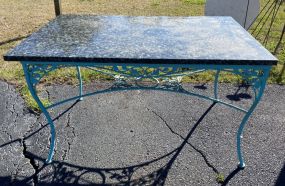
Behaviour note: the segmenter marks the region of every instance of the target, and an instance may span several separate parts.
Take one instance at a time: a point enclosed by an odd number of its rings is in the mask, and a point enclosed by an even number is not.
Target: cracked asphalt
[[[48,154],[49,142],[49,130],[45,118],[42,114],[38,116],[29,112],[25,106],[23,100],[17,92],[14,87],[4,82],[0,82],[0,185],[146,185],[285,185],[285,86],[268,85],[263,98],[250,119],[244,133],[243,146],[246,168],[242,170],[237,169],[236,144],[236,132],[243,114],[225,106],[185,95],[154,91],[133,91],[101,94],[86,98],[82,101],[64,105],[52,110],[52,114],[55,121],[57,134],[57,145],[53,163],[45,166],[44,161]],[[221,98],[246,107],[250,105],[252,91],[223,83],[220,88]],[[77,94],[78,88],[66,85],[58,86],[48,86],[41,94],[53,101],[58,100]],[[211,95],[212,85],[185,85],[185,88]],[[102,89],[109,86],[107,83],[97,83],[83,88],[85,92]],[[225,178],[223,183],[217,183],[217,175]]]

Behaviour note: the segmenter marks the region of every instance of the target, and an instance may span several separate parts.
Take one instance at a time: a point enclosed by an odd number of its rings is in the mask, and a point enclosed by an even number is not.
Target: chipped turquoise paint
[[[33,62],[23,61],[22,63],[29,89],[32,95],[49,122],[51,136],[51,140],[49,154],[46,162],[51,164],[55,146],[55,129],[53,121],[48,111],[48,109],[64,104],[70,101],[81,100],[85,97],[110,92],[114,92],[126,90],[139,90],[137,89],[152,90],[174,92],[193,96],[219,103],[242,112],[245,114],[237,133],[237,153],[239,161],[239,167],[244,169],[245,165],[241,148],[243,130],[248,120],[261,98],[266,85],[266,83],[271,66],[266,66],[260,65],[256,66],[240,65],[182,65],[158,64],[137,64],[129,65],[115,64],[79,63],[74,62],[62,64],[58,62]],[[79,83],[79,95],[53,104],[47,107],[43,105],[36,93],[36,85],[42,77],[46,75],[54,69],[66,67],[71,67],[76,66]],[[220,100],[218,96],[218,82],[219,76],[222,71],[230,72],[239,75],[248,80],[255,93],[255,98],[252,105],[248,110]],[[186,90],[181,86],[181,77],[188,76],[206,71],[207,70],[212,70],[216,72],[214,83],[214,96],[210,97]],[[84,67],[93,69],[99,72],[113,76],[116,81],[112,87],[104,90],[83,94],[82,87],[82,80],[80,71],[80,67]],[[138,81],[143,78],[147,78],[154,79],[156,83],[155,86],[143,86],[138,83]],[[125,80],[132,80],[136,82],[131,84]]]

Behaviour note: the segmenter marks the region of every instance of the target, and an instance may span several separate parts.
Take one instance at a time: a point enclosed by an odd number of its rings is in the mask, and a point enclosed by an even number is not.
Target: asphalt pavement
[[[55,119],[57,135],[57,144],[53,163],[49,165],[43,164],[48,154],[49,142],[49,128],[43,114],[39,115],[33,114],[26,108],[23,100],[13,86],[0,81],[0,185],[147,185],[165,185],[169,186],[198,185],[285,185],[285,86],[273,85],[268,85],[262,100],[246,125],[243,141],[243,148],[246,166],[244,170],[237,169],[238,162],[236,152],[236,132],[244,113],[198,98],[180,94],[155,91],[144,91],[140,90],[101,94],[86,98],[82,101],[69,103],[52,110],[52,114]],[[250,105],[252,98],[252,92],[244,87],[227,84],[221,84],[219,93],[222,99],[245,107]],[[41,94],[53,101],[76,95],[79,88],[68,85],[56,85],[47,87]],[[212,94],[212,85],[197,85],[189,84],[184,87],[206,94]],[[111,85],[104,83],[96,83],[83,88],[85,92],[102,89]]]

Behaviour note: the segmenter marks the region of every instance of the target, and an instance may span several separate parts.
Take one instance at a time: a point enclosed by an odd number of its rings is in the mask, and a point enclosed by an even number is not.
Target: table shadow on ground
[[[280,173],[279,174],[278,178],[275,184],[275,186],[284,186],[285,182],[285,162],[283,166],[283,167]]]

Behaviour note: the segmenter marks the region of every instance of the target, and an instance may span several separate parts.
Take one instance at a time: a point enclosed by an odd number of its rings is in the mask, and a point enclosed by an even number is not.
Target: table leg
[[[83,88],[82,83],[82,79],[81,75],[80,68],[79,66],[76,66],[77,70],[77,74],[79,82],[79,94],[80,98],[79,99],[80,101],[83,100],[83,97],[80,96],[82,96]]]
[[[218,83],[219,81],[218,80],[220,72],[220,70],[217,70],[216,72],[214,86],[214,98],[217,99],[218,99]]]
[[[53,154],[54,156],[55,143],[55,139],[56,135],[55,128],[53,121],[49,113],[37,95],[36,90],[36,83],[35,85],[32,81],[31,73],[34,73],[28,67],[28,65],[23,63],[23,67],[27,84],[31,94],[37,103],[44,115],[46,116],[50,129],[51,138],[50,139],[50,146],[48,158],[47,157],[46,163],[48,164],[52,162]]]
[[[266,68],[262,69],[262,73],[263,72],[259,79],[257,83],[257,85],[252,85],[255,86],[258,88],[258,92],[252,105],[248,111],[245,115],[239,127],[237,134],[237,153],[239,161],[239,165],[238,166],[243,169],[245,166],[244,159],[242,153],[241,147],[241,143],[243,136],[243,131],[246,124],[249,118],[258,104],[263,94],[266,84],[267,79],[269,75],[270,71],[271,68]]]

